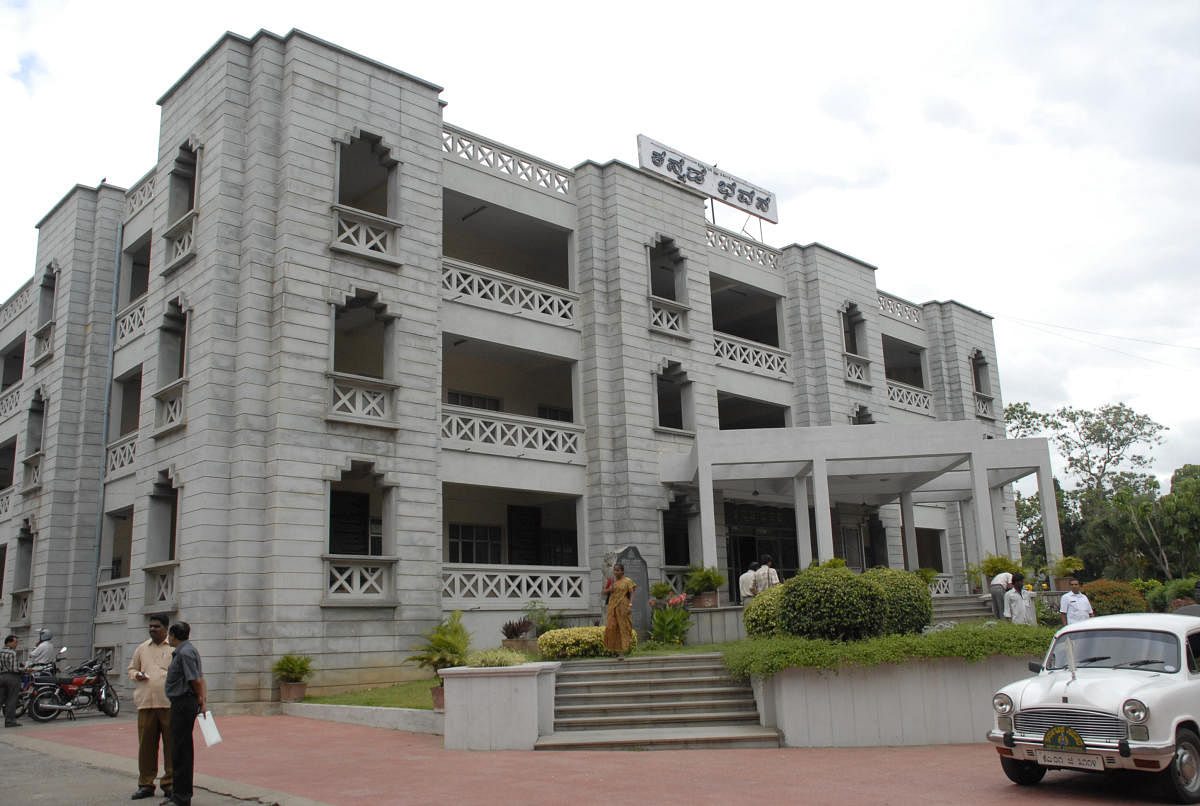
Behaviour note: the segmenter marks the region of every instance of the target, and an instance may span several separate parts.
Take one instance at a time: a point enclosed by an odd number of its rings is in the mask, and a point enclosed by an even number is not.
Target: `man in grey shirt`
[[[169,800],[162,802],[190,806],[193,793],[194,750],[192,736],[194,721],[197,715],[204,712],[206,697],[206,687],[199,654],[190,642],[190,624],[178,620],[168,628],[168,641],[175,651],[166,673],[165,691],[170,703],[169,731],[172,741],[173,792]]]

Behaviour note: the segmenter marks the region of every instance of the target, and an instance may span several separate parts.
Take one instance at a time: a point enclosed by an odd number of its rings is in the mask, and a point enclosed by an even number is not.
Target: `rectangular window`
[[[480,394],[452,391],[447,391],[447,400],[448,404],[493,411],[501,411],[501,399]]]
[[[567,422],[573,422],[573,409],[560,407],[539,404],[537,410],[537,416],[542,419],[546,419]]]
[[[16,440],[15,437],[0,446],[0,489],[6,489],[12,485],[14,480],[14,471],[16,459]]]
[[[449,542],[449,563],[479,563],[498,564],[502,562],[502,531],[501,526],[468,524],[448,524]]]

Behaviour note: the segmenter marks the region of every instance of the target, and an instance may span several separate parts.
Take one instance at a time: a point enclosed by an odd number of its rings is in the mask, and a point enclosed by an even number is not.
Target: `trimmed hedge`
[[[883,628],[885,595],[881,585],[847,569],[817,566],[806,569],[784,583],[779,609],[779,624],[782,631],[788,634],[810,638],[853,640],[880,634]]]
[[[743,612],[743,620],[747,635],[751,637],[768,637],[781,634],[779,609],[783,594],[785,585],[779,585],[770,588],[760,594],[754,596],[745,606]]]
[[[526,662],[526,657],[520,652],[505,648],[495,648],[475,651],[468,656],[466,665],[472,667],[504,667],[520,665]]]
[[[603,645],[604,627],[593,626],[556,629],[545,632],[538,639],[539,652],[545,657],[559,659],[586,657],[602,657],[610,654]],[[637,647],[637,633],[635,629],[632,635],[630,651]]]
[[[1145,598],[1130,583],[1105,579],[1097,579],[1082,586],[1082,590],[1091,603],[1095,616],[1145,612],[1148,608]]]
[[[918,573],[882,567],[875,567],[864,572],[860,577],[878,583],[884,591],[884,607],[883,634],[898,634],[919,632],[932,622],[932,597],[928,585]]]

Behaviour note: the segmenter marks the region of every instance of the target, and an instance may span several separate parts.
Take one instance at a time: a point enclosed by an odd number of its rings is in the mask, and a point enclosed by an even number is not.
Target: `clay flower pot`
[[[307,684],[303,682],[288,682],[280,681],[280,697],[282,702],[300,702],[304,697],[306,692]]]

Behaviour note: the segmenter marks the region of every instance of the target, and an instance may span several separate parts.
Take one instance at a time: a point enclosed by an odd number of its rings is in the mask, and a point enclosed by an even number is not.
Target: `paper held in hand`
[[[222,738],[216,725],[211,710],[196,717],[206,746],[210,747],[222,741]]]

